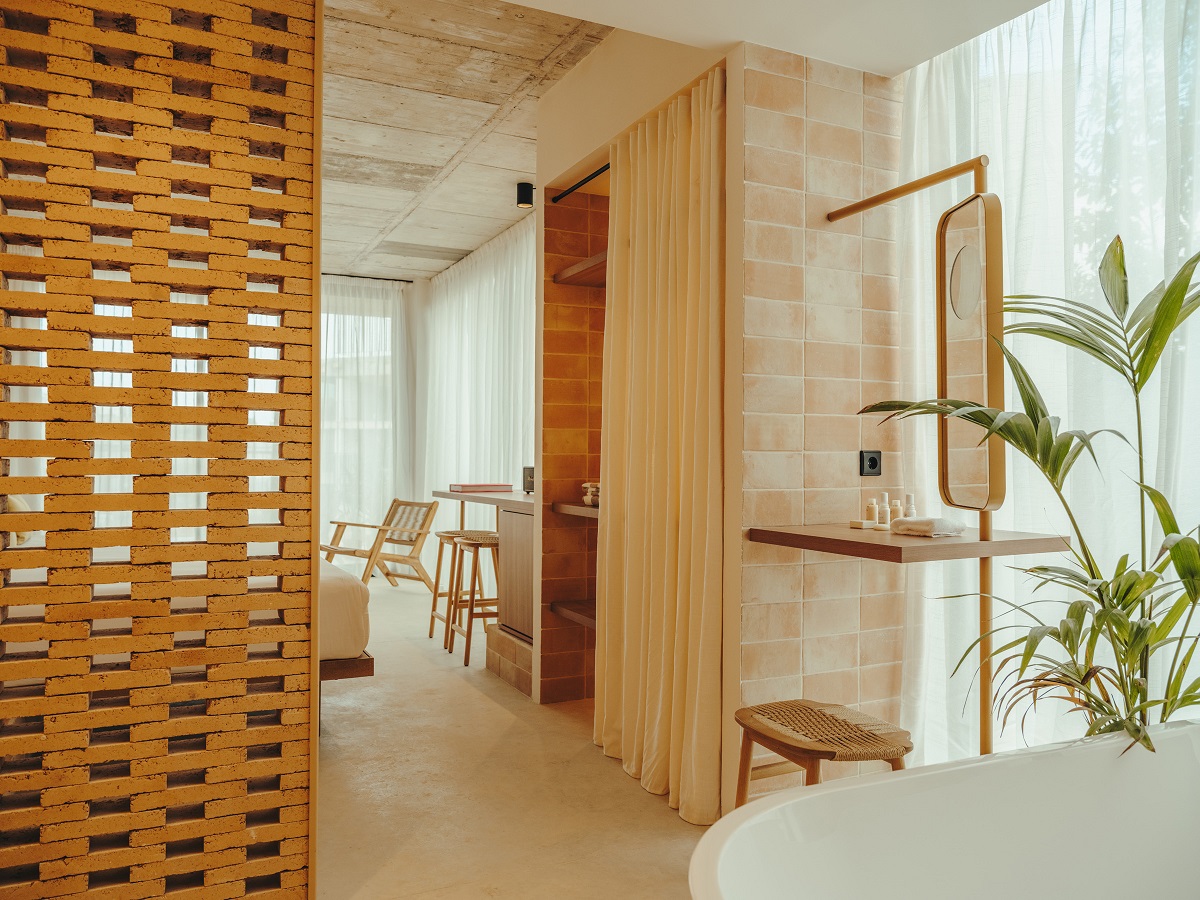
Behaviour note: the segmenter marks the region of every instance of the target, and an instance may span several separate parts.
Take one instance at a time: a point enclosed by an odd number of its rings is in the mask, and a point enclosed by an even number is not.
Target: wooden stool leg
[[[478,548],[472,546],[471,551],[473,565],[471,583],[467,611],[466,632],[465,637],[464,666],[469,666],[470,657],[472,646],[473,622],[477,618],[476,609],[476,602],[483,599],[482,580]]]
[[[804,760],[801,765],[805,772],[805,786],[811,786],[821,783],[821,759]]]
[[[443,648],[449,650],[451,627],[456,600],[456,587],[458,583],[458,574],[461,563],[461,552],[459,546],[455,543],[450,545],[450,555],[447,595],[447,604],[445,626],[443,638]]]
[[[905,765],[904,756],[890,760],[889,761],[892,771],[900,771],[905,769]]]
[[[461,608],[463,572],[466,554],[464,549],[456,544],[455,554],[457,561],[456,565],[452,559],[452,566],[454,570],[454,586],[447,615],[445,648],[449,653],[453,653],[455,633],[456,634],[455,626],[458,622]]]
[[[439,539],[438,550],[435,569],[434,583],[429,631],[428,637],[432,639],[434,634],[437,610],[441,581],[440,581],[445,543]]]
[[[753,742],[748,732],[743,729],[735,802],[735,808],[742,806],[747,802],[751,770]]]

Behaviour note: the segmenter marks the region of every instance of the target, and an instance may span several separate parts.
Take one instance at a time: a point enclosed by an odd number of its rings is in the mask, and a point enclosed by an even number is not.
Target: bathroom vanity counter
[[[1067,536],[1005,531],[995,531],[990,540],[980,540],[978,529],[968,529],[962,536],[933,538],[895,534],[889,531],[853,529],[843,524],[748,529],[749,541],[897,563],[903,563],[1013,556],[1070,551],[1070,540]]]
[[[961,536],[936,538],[895,534],[890,531],[855,529],[846,524],[837,524],[749,529],[747,537],[750,541],[840,555],[853,558],[878,560],[894,563],[908,563],[971,559],[980,559],[980,653],[982,662],[979,669],[980,701],[980,754],[992,753],[992,662],[990,654],[993,623],[991,608],[991,570],[993,557],[1066,552],[1070,551],[1070,542],[1067,536],[997,531],[990,531],[988,539],[981,539],[979,529],[967,529]],[[982,513],[981,524],[990,523],[990,513]]]

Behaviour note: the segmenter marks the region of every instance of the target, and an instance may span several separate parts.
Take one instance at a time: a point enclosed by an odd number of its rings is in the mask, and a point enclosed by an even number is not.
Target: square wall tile
[[[805,116],[805,83],[803,79],[749,69],[745,73],[745,98],[747,106],[797,116]]]
[[[864,73],[856,70],[809,58],[807,68],[807,78],[810,82],[860,94],[863,92],[864,80]]]

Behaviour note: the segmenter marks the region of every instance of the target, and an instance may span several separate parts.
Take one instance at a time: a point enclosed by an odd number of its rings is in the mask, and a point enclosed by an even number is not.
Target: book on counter
[[[448,487],[450,492],[474,493],[489,492],[512,492],[512,484],[478,483],[480,484],[452,484]]]

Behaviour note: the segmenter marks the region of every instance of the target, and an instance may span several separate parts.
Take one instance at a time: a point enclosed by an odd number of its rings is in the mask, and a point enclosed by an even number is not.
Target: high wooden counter
[[[435,498],[475,503],[494,506],[499,510],[504,510],[532,515],[535,511],[535,504],[532,495],[514,491],[508,492],[469,492],[433,491],[432,494]]]
[[[502,629],[526,642],[532,642],[534,618],[533,568],[535,503],[532,495],[516,492],[481,492],[475,493],[444,491],[432,491],[433,496],[438,499],[458,501],[460,505],[459,528],[465,528],[465,503],[473,503],[496,507],[496,529],[500,536],[500,569],[497,580],[498,624]]]

